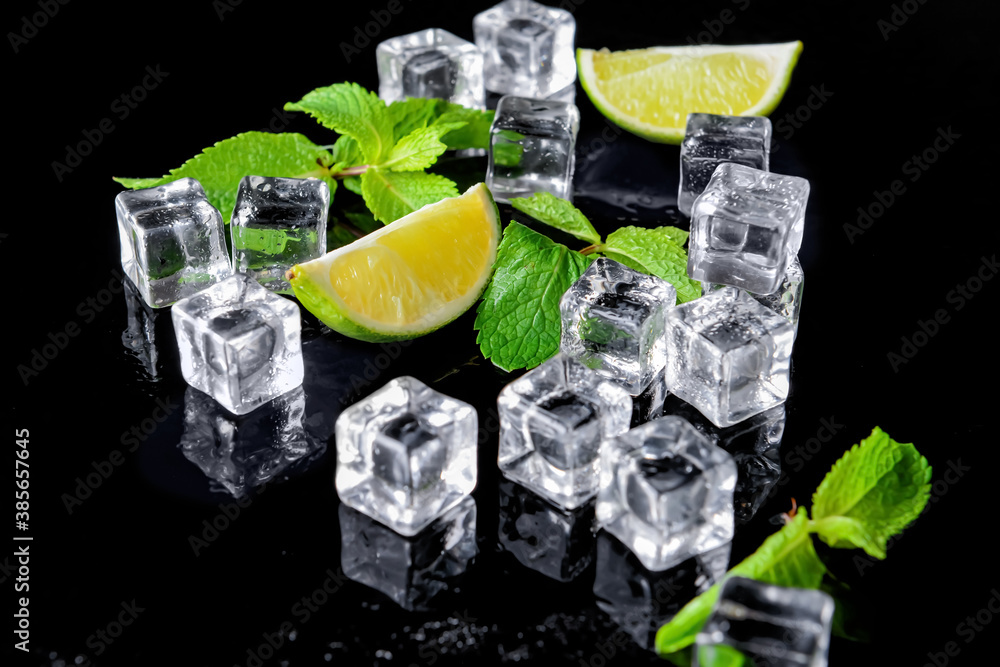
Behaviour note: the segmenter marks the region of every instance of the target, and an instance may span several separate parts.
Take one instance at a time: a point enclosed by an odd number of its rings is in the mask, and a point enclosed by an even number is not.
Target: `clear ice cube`
[[[705,189],[718,165],[724,163],[737,163],[768,172],[772,128],[770,120],[765,117],[755,117],[729,116],[704,113],[690,113],[687,118],[686,129],[680,152],[680,182],[678,196],[678,208],[684,214],[690,216],[693,202]]]
[[[181,361],[182,376],[190,385],[210,395],[231,413],[244,414],[302,384],[303,370],[300,334],[301,328],[299,308],[294,302],[272,293],[244,274],[237,274],[175,304],[172,315]]]
[[[440,98],[468,107],[483,109],[485,102],[483,79],[483,55],[477,46],[443,29],[431,28],[381,42],[375,51],[379,77],[379,96],[388,103],[412,97]]]
[[[305,394],[302,387],[297,387],[249,414],[240,416],[232,414],[208,395],[192,387],[188,387],[184,401],[184,429],[180,444],[185,457],[200,468],[207,476],[234,497],[243,497],[280,476],[286,476],[294,468],[300,469],[323,454],[326,444],[313,436],[304,428]]]
[[[593,587],[597,605],[641,647],[648,650],[654,649],[655,636],[660,627],[673,617],[687,602],[710,587],[725,574],[730,558],[731,542],[688,559],[666,571],[652,571],[643,566],[636,557],[621,541],[601,530],[597,536],[596,575]]]
[[[343,505],[339,509],[341,541],[341,564],[345,577],[381,592],[407,611],[426,611],[434,608],[436,604],[458,581],[478,552],[475,537],[477,512],[474,500],[466,495],[463,500],[414,536],[404,537],[362,513]]]
[[[664,332],[666,311],[676,303],[676,290],[671,284],[657,277],[637,272],[615,261],[605,258],[596,259],[560,299],[562,326],[560,351],[567,356],[576,359],[602,376],[619,384],[634,396],[641,393],[665,365],[665,343]]]
[[[435,391],[414,378],[405,376],[394,380],[341,413],[336,422],[337,460],[336,485],[341,501],[406,536],[414,535],[458,503],[474,489],[477,477],[478,416],[475,410],[468,404]]]
[[[723,583],[711,615],[696,637],[695,665],[738,664],[725,660],[734,658],[734,649],[760,667],[826,667],[829,642],[835,606],[833,599],[823,591],[776,586],[741,577],[729,577]]]
[[[780,282],[778,289],[769,294],[762,294],[749,293],[755,300],[790,321],[796,329],[796,335],[800,315],[804,280],[804,272],[796,255],[790,262]],[[702,283],[703,295],[719,289],[726,286],[716,283]]]
[[[594,541],[591,531],[594,515],[594,506],[592,501],[572,511],[560,508],[521,485],[502,479],[499,488],[500,507],[499,518],[499,542],[502,548],[513,555],[522,565],[556,581],[565,582],[573,580],[587,568],[593,559]]]
[[[744,291],[733,287],[727,287],[670,310],[667,315],[667,353],[666,380],[669,391],[694,406],[717,427],[730,426],[784,402],[789,390],[790,361],[795,332],[792,323],[757,302]]]
[[[574,49],[575,20],[569,11],[540,4],[531,0],[507,0],[473,17],[474,40],[484,55],[485,88],[490,91],[527,97],[546,98],[571,86],[576,78],[576,66]]]
[[[326,253],[326,231],[330,200],[329,186],[321,180],[251,176],[245,176],[240,182],[230,226],[234,271],[247,274],[272,291],[289,293],[291,289],[284,273],[294,265],[319,257]]]
[[[486,182],[496,200],[507,202],[512,198],[529,196],[534,193],[544,191],[565,199],[572,199],[572,180],[575,163],[575,143],[579,128],[579,111],[574,104],[549,100],[532,99],[507,95],[500,99],[491,129],[490,146]]]
[[[731,455],[712,443],[683,418],[666,416],[635,428],[602,444],[600,466],[600,490],[597,497],[596,516],[598,524],[623,542],[647,569],[657,571],[669,568],[695,555],[711,550],[731,541],[734,530],[733,494],[737,475],[736,466]]]
[[[558,355],[505,387],[498,396],[500,423],[499,466],[504,475],[538,493],[560,507],[572,510],[582,505],[597,492],[599,479],[599,451],[601,440],[627,431],[632,412],[631,399],[625,390],[577,362],[562,355]]]
[[[772,173],[733,163],[725,163],[718,166],[705,190],[692,205],[688,273],[693,280],[736,286],[759,294],[771,294],[777,290],[788,267],[801,245],[809,184],[806,179]]]
[[[229,276],[232,272],[225,241],[223,220],[220,213],[208,200],[200,183],[193,178],[183,178],[167,184],[150,188],[120,192],[115,199],[123,271],[137,287],[145,303],[154,308],[166,307]]]

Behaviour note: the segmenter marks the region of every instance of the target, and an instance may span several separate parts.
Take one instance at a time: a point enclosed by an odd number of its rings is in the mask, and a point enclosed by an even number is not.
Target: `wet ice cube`
[[[226,247],[221,214],[209,202],[200,183],[193,178],[184,178],[156,187],[122,192],[115,198],[123,271],[137,287],[145,303],[155,308],[168,306],[230,275],[232,271]]]
[[[594,539],[591,530],[594,514],[593,502],[589,502],[573,510],[559,508],[522,485],[501,479],[500,485],[499,544],[524,566],[554,580],[565,582],[573,580],[587,568],[593,559]]]
[[[575,20],[569,11],[540,4],[531,0],[508,0],[474,16],[473,27],[476,44],[484,54],[485,87],[489,91],[527,97],[546,98],[572,85],[576,77],[576,66],[574,52]]]
[[[472,406],[433,390],[414,378],[405,376],[392,381],[368,397],[345,410],[338,418],[336,426],[337,460],[336,486],[341,500],[347,505],[379,521],[403,535],[412,536],[457,504],[474,489],[477,476],[476,458],[478,435],[478,417]]]
[[[601,444],[600,489],[597,499],[596,516],[598,524],[623,542],[649,570],[664,570],[693,556],[721,546],[731,540],[734,530],[733,495],[736,479],[736,465],[729,454],[712,443],[685,420],[674,416],[667,416],[642,425]]]
[[[174,305],[172,317],[181,359],[182,376],[190,385],[210,395],[231,413],[244,414],[303,383],[300,312],[296,303],[272,293],[244,274],[237,274]]]
[[[723,583],[711,615],[696,637],[695,665],[731,664],[724,658],[731,658],[735,649],[751,660],[752,664],[761,667],[826,667],[829,642],[835,605],[833,599],[822,591],[777,586],[739,577],[729,577]]]
[[[789,264],[780,282],[778,289],[769,294],[761,294],[749,293],[755,300],[791,322],[797,331],[801,306],[804,281],[804,273],[797,256],[794,256]],[[725,285],[714,283],[702,283],[703,295],[725,287]]]
[[[705,189],[718,165],[724,163],[737,163],[768,172],[769,154],[772,130],[770,120],[765,117],[753,117],[729,116],[701,113],[690,113],[687,118],[686,130],[680,153],[680,181],[678,197],[678,209],[690,217],[693,202]]]
[[[758,294],[770,294],[777,290],[788,267],[801,245],[809,183],[803,178],[770,173],[739,164],[725,163],[718,166],[705,190],[692,205],[688,274],[695,280],[736,286]]]
[[[558,355],[503,388],[498,398],[501,427],[498,463],[504,475],[538,493],[562,508],[573,509],[580,506],[597,492],[600,443],[602,439],[624,432],[628,427],[631,416],[631,399],[625,390],[575,361],[562,355]]]
[[[235,497],[242,497],[279,476],[287,476],[293,467],[304,468],[307,463],[319,457],[325,449],[325,443],[311,435],[304,427],[305,395],[303,387],[297,387],[249,414],[239,416],[232,414],[211,397],[192,387],[188,387],[184,401],[184,429],[180,444],[185,457],[200,468],[209,478]]]
[[[379,96],[388,103],[414,97],[443,99],[472,108],[484,108],[485,100],[483,82],[483,55],[477,46],[445,30],[432,28],[382,41],[375,50],[379,77]]]
[[[690,600],[710,587],[725,574],[730,559],[731,547],[729,543],[688,559],[664,571],[652,571],[644,567],[635,556],[621,541],[602,530],[597,536],[596,574],[593,589],[598,607],[607,614],[642,648],[653,650],[656,632]]]
[[[562,327],[560,351],[619,384],[634,396],[646,389],[665,363],[665,344],[664,331],[666,311],[676,303],[676,290],[671,284],[657,277],[637,272],[615,261],[599,257],[563,295],[560,304]]]
[[[339,510],[341,541],[341,566],[346,577],[383,593],[404,609],[411,611],[424,611],[435,608],[436,601],[453,588],[478,552],[475,537],[477,513],[475,501],[467,495],[461,502],[414,536],[404,537],[363,514],[344,505]]]
[[[669,391],[694,406],[717,427],[730,426],[785,401],[789,388],[790,361],[794,337],[794,327],[790,322],[757,302],[744,291],[733,287],[727,287],[670,310],[667,315],[667,355],[666,380]]]
[[[284,273],[294,265],[319,257],[326,252],[326,230],[330,199],[328,184],[317,179],[305,179],[246,176],[240,182],[230,227],[234,270],[249,275],[271,291],[290,292],[291,288]]]
[[[580,117],[577,107],[571,103],[518,97],[507,95],[500,99],[491,129],[490,148],[486,182],[495,199],[506,202],[515,197],[526,197],[536,192],[545,191],[565,199],[572,199],[572,179],[575,162],[574,152]]]

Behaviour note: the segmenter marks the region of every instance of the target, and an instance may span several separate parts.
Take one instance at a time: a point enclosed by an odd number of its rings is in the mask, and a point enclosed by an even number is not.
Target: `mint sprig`
[[[668,226],[651,229],[625,227],[612,232],[604,242],[587,217],[568,201],[547,193],[536,193],[528,198],[512,198],[511,206],[547,225],[592,244],[576,252],[538,233],[512,222],[504,233],[504,239],[499,248],[494,277],[484,296],[475,325],[482,354],[504,370],[535,367],[558,352],[561,324],[559,302],[562,295],[599,253],[639,271],[657,276],[671,283],[677,291],[679,304],[701,296],[700,284],[686,276],[687,254],[683,248],[689,232]],[[545,299],[534,298],[539,283],[549,279]],[[516,235],[514,240],[507,242],[508,233]],[[530,238],[530,249],[525,247],[525,238]],[[553,297],[555,287],[562,290]],[[542,257],[534,256],[544,248]],[[523,313],[516,310],[525,306]]]
[[[826,476],[813,497],[813,520],[803,507],[776,533],[767,538],[758,550],[730,570],[728,574],[742,576],[777,585],[818,589],[828,570],[814,549],[811,535],[816,534],[826,543],[839,548],[861,547],[877,558],[885,558],[885,540],[899,533],[921,513],[929,500],[931,467],[912,444],[898,443],[876,426],[871,435],[845,453]],[[709,615],[719,593],[718,583],[687,604],[670,622],[659,629],[656,638],[656,650],[663,656],[689,647]]]
[[[285,104],[285,110],[306,112],[324,127],[340,135],[331,146],[318,146],[299,134],[274,134],[250,132],[219,142],[160,178],[115,178],[123,186],[134,189],[157,186],[186,176],[200,180],[211,203],[218,208],[228,224],[240,179],[247,175],[323,178],[334,189],[341,180],[347,189],[361,196],[378,221],[387,224],[427,204],[459,194],[454,181],[425,171],[448,149],[487,148],[493,112],[470,109],[442,100],[413,98],[386,105],[377,95],[354,83],[341,83],[314,89],[297,102]]]

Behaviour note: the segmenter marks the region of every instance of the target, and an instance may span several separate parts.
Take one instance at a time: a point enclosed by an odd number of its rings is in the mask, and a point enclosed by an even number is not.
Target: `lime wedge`
[[[628,131],[655,142],[678,144],[682,141],[688,113],[696,112],[730,115],[767,115],[776,107],[785,92],[803,44],[797,41],[788,43],[733,46],[718,45],[662,47],[614,52],[603,50],[577,49],[580,82],[597,109],[610,120]]]
[[[486,287],[496,258],[500,231],[499,213],[488,188],[481,182],[459,196],[425,206],[358,240],[316,259],[294,266],[288,274],[292,289],[302,305],[333,330],[357,339],[375,342],[409,339],[429,333],[452,321],[471,307]]]

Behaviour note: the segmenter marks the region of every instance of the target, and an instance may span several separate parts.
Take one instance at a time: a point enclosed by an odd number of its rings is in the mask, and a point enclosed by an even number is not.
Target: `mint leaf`
[[[357,143],[352,137],[342,134],[334,144],[331,151],[334,167],[331,171],[335,173],[346,167],[360,165],[363,161],[363,157]]]
[[[815,589],[819,587],[826,569],[816,553],[810,535],[807,512],[800,508],[795,517],[780,530],[768,537],[756,551],[730,570],[727,575],[742,576],[777,585]],[[673,619],[658,631],[656,637],[656,648],[658,653],[665,654],[676,652],[692,644],[718,598],[721,583],[717,583],[683,607]]]
[[[499,247],[493,277],[477,309],[475,328],[478,332],[477,341],[484,356],[503,370],[509,371],[519,368],[533,368],[558,352],[561,327],[559,302],[563,294],[582,274],[592,260],[516,222],[510,222],[506,229]]]
[[[427,204],[433,203],[459,194],[454,182],[442,176],[420,172],[396,172],[380,168],[373,168],[366,171],[361,177],[362,197],[376,219],[387,224]]]
[[[440,107],[444,104],[443,100],[423,98],[409,98],[393,102],[388,107],[389,118],[393,125],[393,131],[394,141],[397,142],[412,131],[427,126],[438,116]]]
[[[113,179],[129,188],[153,187],[186,177],[195,178],[201,183],[209,200],[221,213],[228,224],[235,204],[237,190],[240,180],[247,175],[300,178],[317,177],[327,182],[333,195],[337,184],[329,175],[328,167],[333,163],[330,152],[314,144],[301,134],[293,133],[274,134],[261,132],[247,132],[216,143],[159,179],[137,179],[117,178]]]
[[[462,127],[466,124],[462,122],[436,124],[426,127],[418,128],[402,138],[392,149],[384,162],[378,165],[382,168],[387,168],[396,171],[421,171],[434,164],[439,156],[447,150],[447,145],[441,141],[441,137],[451,131]]]
[[[876,426],[870,436],[844,454],[825,477],[813,496],[813,510],[815,530],[826,543],[834,547],[860,547],[874,557],[885,558],[887,539],[901,531],[919,516],[929,499],[932,470],[925,458],[919,454],[913,445],[898,443]]]
[[[653,229],[647,229],[631,226],[621,228],[610,234],[600,250],[608,257],[638,271],[657,276],[671,283],[677,291],[677,304],[685,303],[701,296],[701,284],[689,278],[686,271],[688,258],[686,253],[676,241],[683,232],[671,227],[660,227]]]
[[[159,185],[164,183],[163,177],[143,178],[113,177],[114,181],[122,185],[128,189],[142,189]]]
[[[342,183],[347,190],[363,197],[361,180],[360,176],[354,176],[342,179]]]
[[[389,152],[394,144],[393,124],[384,102],[376,95],[353,83],[341,83],[316,89],[308,93],[298,102],[285,104],[284,109],[291,111],[303,111],[314,117],[320,124],[340,134],[350,136],[356,141],[365,162],[377,165]]]
[[[513,198],[509,201],[512,207],[531,216],[541,222],[592,244],[601,244],[601,238],[585,215],[569,202],[546,192],[538,192],[527,198]]]
[[[439,108],[441,115],[435,120],[434,124],[454,122],[462,122],[466,125],[460,129],[454,130],[443,137],[443,141],[447,144],[449,149],[470,149],[474,148],[485,149],[489,147],[491,126],[496,112],[468,108],[454,103],[444,102]]]
[[[689,232],[673,226],[663,226],[655,229],[657,229],[671,240],[678,246],[682,247],[686,244],[690,234]]]

